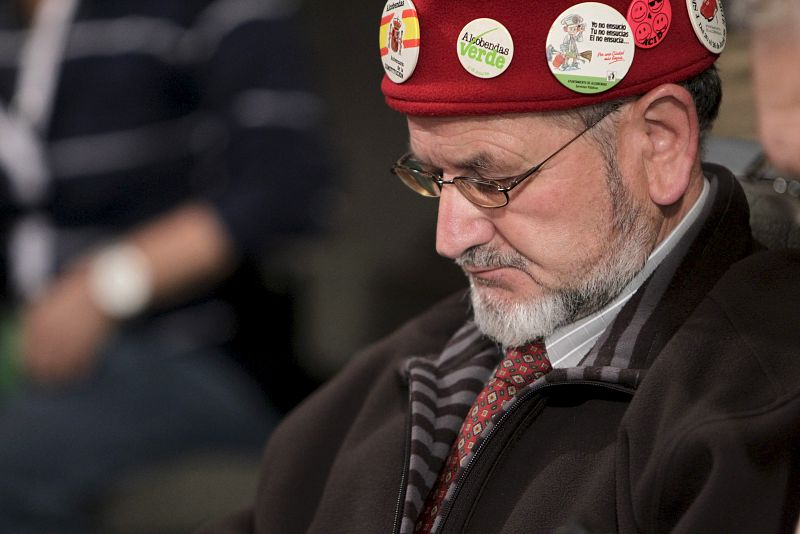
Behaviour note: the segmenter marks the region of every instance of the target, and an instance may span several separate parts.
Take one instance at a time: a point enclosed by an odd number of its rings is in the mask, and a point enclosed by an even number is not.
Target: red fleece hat
[[[713,65],[725,44],[724,14],[719,0],[607,0],[603,3],[568,0],[388,0],[381,21],[381,55],[386,73],[381,85],[387,105],[404,114],[434,116],[483,115],[554,110],[577,107],[644,93],[664,83],[685,81]],[[574,76],[585,70],[613,64],[608,45],[598,43],[607,35],[611,43],[626,31],[626,50],[621,79],[608,89],[595,92],[579,92],[578,82],[562,83],[555,75]],[[485,79],[471,74],[462,64],[471,45],[483,46],[475,57],[496,60],[503,48],[502,35],[509,35],[513,44],[502,74]],[[642,9],[654,10],[653,6],[670,16],[659,20],[661,28],[668,21],[667,30],[648,40],[641,36],[649,30],[638,29]],[[598,35],[599,21],[627,22],[627,29],[615,24],[601,25],[615,30]],[[402,80],[388,74],[397,64],[405,67]],[[569,44],[568,34],[582,30],[577,25],[583,22],[582,36]],[[399,36],[400,46],[392,53],[393,37]],[[478,19],[492,19],[488,22],[469,25]],[[391,33],[393,27],[404,32]]]

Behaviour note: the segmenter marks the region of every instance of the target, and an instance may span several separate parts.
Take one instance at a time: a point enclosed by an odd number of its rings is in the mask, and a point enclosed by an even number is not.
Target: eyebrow
[[[496,158],[489,154],[484,152],[481,152],[468,159],[456,162],[456,168],[463,169],[474,170],[472,171],[479,170],[488,171],[497,168],[497,162]]]
[[[487,172],[495,172],[501,174],[498,170],[498,158],[486,152],[478,152],[478,153],[462,160],[454,162],[452,166],[456,169],[462,169],[467,172],[471,171],[480,174],[480,171]],[[438,166],[419,158],[415,152],[411,151],[412,156],[421,163],[441,171],[443,170]]]

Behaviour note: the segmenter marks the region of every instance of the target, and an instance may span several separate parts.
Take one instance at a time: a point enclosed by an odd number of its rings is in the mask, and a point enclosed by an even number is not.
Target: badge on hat
[[[627,20],[632,30],[636,47],[649,48],[654,47],[663,41],[667,34],[672,20],[672,9],[670,0],[633,0],[628,8]]]
[[[726,22],[722,4],[720,0],[686,0],[687,7],[692,24],[693,29],[699,41],[710,51],[717,54],[722,52],[725,46],[727,37],[726,28]]]
[[[598,2],[584,2],[573,6],[559,15],[553,23],[547,36],[546,49],[546,58],[551,71],[558,81],[568,88],[578,93],[591,94],[609,90],[621,81],[628,72],[633,61],[635,50],[633,33],[625,17],[612,7]]]
[[[385,6],[380,24],[379,43],[383,68],[389,79],[396,83],[403,83],[411,77],[417,65],[420,46],[420,35],[419,22],[416,8],[411,0],[389,0]]]
[[[480,18],[470,22],[461,30],[456,46],[456,52],[461,63],[465,70],[474,76],[485,79],[497,77],[507,70],[513,58],[514,50],[513,40],[507,28],[501,23],[493,19],[485,18]]]

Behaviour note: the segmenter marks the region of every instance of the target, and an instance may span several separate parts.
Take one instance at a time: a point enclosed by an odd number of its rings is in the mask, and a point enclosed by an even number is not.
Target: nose
[[[469,201],[453,185],[446,185],[442,189],[439,201],[436,238],[436,249],[438,254],[451,259],[455,259],[468,249],[474,246],[488,243],[494,235],[494,227],[490,218],[485,215],[486,208],[480,208]]]

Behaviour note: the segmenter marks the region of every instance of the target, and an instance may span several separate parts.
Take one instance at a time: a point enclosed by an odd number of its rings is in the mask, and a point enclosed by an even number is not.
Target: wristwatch
[[[152,271],[148,258],[137,246],[126,243],[118,243],[101,250],[91,261],[89,272],[89,289],[91,299],[99,309],[112,318],[124,320],[139,314],[147,307],[152,296]]]

